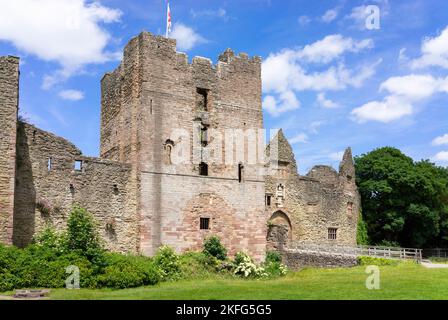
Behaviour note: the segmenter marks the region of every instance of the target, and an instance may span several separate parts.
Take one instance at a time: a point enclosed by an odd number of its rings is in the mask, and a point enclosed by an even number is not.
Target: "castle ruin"
[[[234,54],[230,48],[220,55],[216,66],[207,58],[195,57],[190,64],[187,56],[176,51],[176,41],[144,32],[128,43],[124,50],[123,60],[116,70],[105,75],[101,81],[101,149],[99,158],[84,156],[78,148],[68,141],[18,119],[19,58],[0,56],[0,242],[23,247],[30,243],[34,235],[49,224],[62,231],[73,205],[78,204],[93,214],[106,245],[110,250],[153,255],[160,245],[169,245],[179,252],[201,249],[204,239],[212,235],[218,235],[231,254],[244,251],[261,260],[267,249],[279,249],[293,242],[302,242],[342,245],[355,245],[360,200],[355,181],[354,165],[350,149],[346,151],[338,172],[328,166],[316,166],[305,176],[299,175],[291,146],[280,130],[266,148],[259,132],[263,132],[261,58]]]

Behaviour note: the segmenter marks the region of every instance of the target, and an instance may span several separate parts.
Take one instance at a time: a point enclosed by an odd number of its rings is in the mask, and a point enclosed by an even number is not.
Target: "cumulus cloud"
[[[300,133],[295,136],[289,139],[288,139],[291,144],[306,143],[308,142],[308,138],[307,134],[303,133]]]
[[[365,104],[358,108],[354,109],[351,113],[355,120],[360,123],[364,123],[368,121],[375,121],[387,123],[396,120],[413,113],[413,106],[408,102],[397,97],[393,96],[387,96],[384,100],[380,101],[373,101]]]
[[[263,100],[263,108],[272,116],[276,117],[285,112],[295,110],[300,107],[300,103],[293,91],[287,91],[280,94],[278,98],[274,97],[275,96],[269,95],[265,96]]]
[[[43,88],[48,88],[58,82],[63,81],[78,72],[83,66],[93,63],[101,63],[118,58],[116,53],[106,51],[107,46],[111,40],[111,35],[99,24],[118,22],[122,14],[121,11],[103,6],[96,2],[88,3],[84,0],[43,0],[39,1],[29,0],[2,1],[2,9],[0,13],[0,40],[8,41],[21,51],[35,56],[45,61],[56,62],[60,65],[60,70],[51,75],[46,76],[47,80]]]
[[[448,162],[448,151],[442,151],[438,153],[431,159],[431,160],[435,162]]]
[[[296,58],[301,59],[305,59],[310,62],[324,63],[328,63],[347,52],[358,52],[365,49],[373,47],[373,41],[370,39],[365,39],[360,41],[356,41],[351,38],[345,38],[339,34],[327,36],[321,40],[315,42],[309,45],[306,45],[303,49],[296,51]]]
[[[317,97],[317,101],[319,105],[325,108],[329,109],[336,108],[340,107],[339,104],[333,101],[328,99],[325,97],[325,93],[319,93]]]
[[[377,66],[381,61],[356,67],[352,69],[348,69],[342,59],[343,55],[349,52],[354,53],[369,49],[373,46],[372,40],[368,39],[357,41],[350,38],[345,38],[340,35],[331,35],[304,47],[296,49],[285,49],[279,52],[270,54],[262,64],[263,92],[270,96],[265,98],[265,109],[272,114],[277,114],[296,109],[298,106],[286,106],[287,99],[283,97],[294,95],[297,91],[312,90],[320,92],[330,90],[342,90],[348,87],[359,87],[374,74]],[[314,64],[325,67],[313,72],[307,69]],[[283,104],[276,101],[282,100]]]
[[[392,77],[383,82],[380,86],[380,91],[386,91],[390,94],[381,101],[373,101],[365,104],[353,110],[352,115],[356,121],[363,123],[372,120],[387,123],[413,114],[415,109],[413,104],[427,98],[429,98],[435,94],[441,92],[448,93],[448,78],[435,78],[430,75],[418,75],[413,74],[405,76],[397,77]]]
[[[329,23],[336,19],[338,15],[338,11],[335,7],[334,9],[330,9],[325,12],[325,13],[321,18],[322,21],[326,23]]]
[[[432,145],[436,146],[447,145],[448,145],[448,134],[444,134],[444,135],[437,137],[432,141]]]
[[[411,64],[412,68],[417,69],[432,66],[442,67],[443,68],[448,69],[448,26],[437,36],[432,38],[430,37],[424,39],[421,48],[422,55],[418,58],[412,61]]]
[[[74,101],[78,101],[84,99],[84,93],[81,91],[69,89],[70,90],[64,90],[60,92],[59,91],[59,95],[62,99],[67,100]]]
[[[172,34],[171,32],[170,37],[177,40],[177,47],[181,50],[187,51],[191,49],[198,44],[206,42],[206,41],[202,36],[197,33],[191,28],[181,23],[175,23],[173,29]]]

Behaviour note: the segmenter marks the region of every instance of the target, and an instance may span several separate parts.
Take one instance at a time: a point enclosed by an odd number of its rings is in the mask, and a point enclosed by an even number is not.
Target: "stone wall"
[[[281,252],[282,256],[282,262],[289,268],[293,270],[298,270],[302,268],[309,267],[322,267],[326,268],[343,267],[352,267],[358,265],[358,261],[356,256],[352,255],[347,255],[327,253],[323,253],[299,250],[285,250]]]
[[[9,56],[7,57],[0,57],[0,243],[12,244],[13,226],[13,216],[14,196],[16,149],[16,136],[18,108],[19,86],[19,59],[14,57]]]
[[[18,130],[16,192],[14,214],[14,244],[21,247],[29,244],[33,236],[40,231],[47,225],[51,225],[63,231],[66,227],[68,217],[73,205],[78,204],[92,213],[98,225],[98,229],[105,242],[107,248],[122,252],[137,252],[138,229],[135,205],[130,202],[131,194],[136,192],[130,188],[130,166],[113,161],[82,156],[80,150],[64,139],[20,121]],[[81,170],[75,170],[75,161],[81,161]],[[50,208],[50,212],[41,209],[41,207]]]
[[[288,241],[295,242],[341,245],[356,245],[356,238],[358,215],[360,211],[360,197],[354,179],[354,167],[351,150],[347,149],[339,172],[328,166],[315,166],[306,176],[302,176],[297,173],[297,166],[292,149],[281,130],[268,147],[268,153],[273,153],[269,169],[270,174],[266,179],[266,193],[271,196],[271,204],[266,209],[270,216],[272,222],[275,216],[284,215],[288,223],[284,223],[289,229]],[[336,234],[336,239],[329,239],[329,228],[337,229]],[[284,188],[283,195],[280,195],[278,189],[280,185]],[[272,242],[269,247],[277,247]]]

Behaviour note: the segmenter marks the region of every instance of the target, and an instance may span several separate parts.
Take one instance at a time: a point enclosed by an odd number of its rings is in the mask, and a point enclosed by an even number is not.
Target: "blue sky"
[[[220,53],[230,46],[234,51],[263,56],[263,100],[265,127],[282,128],[292,143],[301,173],[305,173],[315,164],[337,165],[345,148],[351,146],[356,156],[382,146],[396,146],[417,160],[430,159],[440,165],[448,166],[448,2],[444,0],[382,0],[356,1],[332,0],[312,1],[240,0],[216,1],[206,0],[172,0],[171,5],[173,24],[172,36],[178,40],[178,50],[187,52],[190,59],[196,55],[208,57],[215,61]],[[0,55],[16,55],[21,57],[20,112],[31,123],[69,139],[87,155],[97,156],[99,151],[100,79],[105,72],[112,70],[118,65],[122,49],[129,39],[144,30],[159,34],[165,34],[166,0],[101,1],[65,0],[17,0],[3,5],[0,14]],[[380,21],[379,29],[366,28],[366,20],[372,11],[365,11],[368,5],[378,6]]]

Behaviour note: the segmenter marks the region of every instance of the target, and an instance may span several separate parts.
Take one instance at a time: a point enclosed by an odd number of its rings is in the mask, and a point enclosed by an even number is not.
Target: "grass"
[[[93,290],[83,289],[77,290],[55,289],[51,291],[50,299],[123,299],[198,300],[219,300],[223,299],[234,300],[265,300],[278,299],[282,300],[335,299],[420,299],[448,299],[448,269],[428,269],[412,263],[403,263],[397,266],[384,266],[380,267],[381,290],[366,290],[365,283],[368,275],[362,266],[343,269],[319,269],[311,268],[296,272],[291,272],[287,277],[271,280],[250,280],[215,278],[208,278],[204,280],[188,280],[132,289],[116,290],[105,289],[101,290]]]

